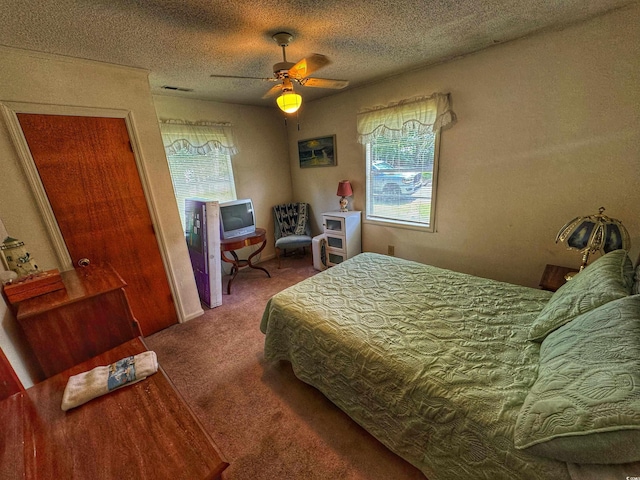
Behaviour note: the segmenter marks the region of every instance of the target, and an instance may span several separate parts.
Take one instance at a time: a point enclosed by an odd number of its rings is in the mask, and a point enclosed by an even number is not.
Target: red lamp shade
[[[339,182],[337,193],[338,196],[341,196],[340,205],[340,212],[348,212],[347,206],[349,201],[344,197],[351,196],[353,193],[352,188],[350,183],[347,179]]]
[[[350,182],[351,181],[345,180],[339,182],[337,193],[338,196],[344,196],[342,197],[351,196],[353,193],[352,188]]]

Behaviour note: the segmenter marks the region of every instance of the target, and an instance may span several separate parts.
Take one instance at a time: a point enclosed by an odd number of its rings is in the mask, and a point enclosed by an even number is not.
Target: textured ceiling
[[[296,37],[287,49],[287,60],[295,62],[314,53],[325,54],[333,62],[310,76],[349,80],[350,88],[528,35],[544,29],[556,29],[638,1],[632,0],[259,0],[250,1],[232,0],[0,0],[0,44],[10,46],[148,69],[153,92],[220,101],[258,105],[275,105],[274,100],[261,98],[273,84],[256,80],[210,78],[210,74],[272,77],[272,65],[282,60],[282,51],[271,37],[275,32],[288,31]],[[307,101],[335,93],[328,89],[296,87]],[[164,85],[194,89],[190,93],[170,92],[159,88]]]

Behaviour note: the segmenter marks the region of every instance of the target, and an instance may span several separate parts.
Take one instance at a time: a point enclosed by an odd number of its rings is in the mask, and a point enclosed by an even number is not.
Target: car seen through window
[[[372,179],[371,185],[374,195],[386,195],[390,196],[399,195],[411,195],[421,188],[424,184],[428,184],[430,180],[423,179],[423,173],[418,171],[408,171],[405,169],[397,169],[385,162],[374,162],[371,167]]]

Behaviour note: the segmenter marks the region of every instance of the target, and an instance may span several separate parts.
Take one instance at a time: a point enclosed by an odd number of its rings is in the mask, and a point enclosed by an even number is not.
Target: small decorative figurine
[[[40,270],[29,252],[28,252],[24,242],[8,236],[0,246],[0,250],[3,255],[7,269],[17,273],[18,277],[28,276],[36,273]]]

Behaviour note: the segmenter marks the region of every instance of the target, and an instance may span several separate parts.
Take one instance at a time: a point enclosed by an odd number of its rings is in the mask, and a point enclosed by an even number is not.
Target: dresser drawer
[[[332,235],[327,233],[326,235],[327,243],[328,247],[334,249],[345,251],[346,249],[346,240],[344,236],[338,236]]]
[[[345,235],[345,218],[339,217],[324,215],[324,229],[325,233],[335,233],[341,235]]]
[[[345,252],[328,248],[327,253],[328,265],[331,266],[336,265],[342,262],[348,258]]]

